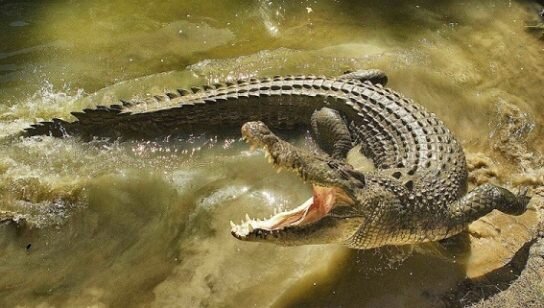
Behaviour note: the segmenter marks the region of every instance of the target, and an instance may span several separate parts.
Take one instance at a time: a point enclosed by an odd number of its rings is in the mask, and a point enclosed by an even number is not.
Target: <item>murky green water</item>
[[[348,69],[377,67],[389,73],[391,87],[411,97],[439,115],[462,141],[469,155],[481,152],[498,163],[496,182],[514,185],[522,182],[541,187],[544,181],[543,161],[532,158],[543,152],[544,44],[523,28],[537,17],[527,2],[507,1],[97,1],[0,1],[0,156],[0,209],[32,214],[34,229],[0,224],[0,306],[166,306],[193,307],[332,306],[359,307],[440,305],[440,296],[464,277],[464,266],[447,260],[416,254],[397,264],[392,254],[350,251],[332,246],[286,248],[238,242],[229,235],[229,221],[249,212],[253,215],[270,213],[276,204],[290,208],[309,197],[309,188],[291,174],[276,174],[259,153],[251,153],[239,140],[200,136],[165,141],[95,142],[51,138],[15,139],[8,137],[34,121],[56,117],[70,118],[69,112],[93,105],[110,103],[120,98],[144,97],[172,89],[234,78],[294,73],[337,75]],[[522,128],[505,137],[519,139],[523,153],[497,149],[498,129],[512,120],[504,111],[515,110],[524,120]]]

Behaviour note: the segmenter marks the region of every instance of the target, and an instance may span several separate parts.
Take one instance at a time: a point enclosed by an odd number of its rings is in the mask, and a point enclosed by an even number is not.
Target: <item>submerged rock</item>
[[[466,262],[466,272],[467,278],[476,278],[481,277],[493,271],[503,267],[512,261],[518,251],[537,236],[538,232],[539,213],[534,209],[529,209],[527,212],[520,216],[503,215],[502,213],[494,212],[476,221],[469,226],[470,246],[470,254],[467,258]]]
[[[20,224],[25,223],[26,219],[24,215],[22,214],[17,213],[9,211],[6,211],[0,210],[0,224],[7,223],[15,223]]]
[[[461,283],[451,292],[445,296],[444,303],[447,307],[475,307],[479,308],[517,307],[521,308],[534,307],[542,307],[544,300],[544,258],[544,221],[540,220],[536,227],[536,237],[526,243],[511,257],[509,262],[504,266],[491,271],[475,279],[468,279]],[[541,215],[543,207],[542,197],[537,199],[537,205]],[[497,254],[501,254],[502,250],[500,248]],[[492,249],[487,250],[491,253]]]

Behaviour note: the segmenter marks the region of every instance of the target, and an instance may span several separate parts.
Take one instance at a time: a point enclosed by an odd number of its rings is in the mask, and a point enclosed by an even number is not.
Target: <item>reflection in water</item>
[[[289,173],[276,174],[259,153],[251,153],[236,139],[223,140],[214,136],[186,136],[164,140],[120,142],[62,140],[45,137],[22,140],[11,136],[35,120],[56,117],[70,118],[69,112],[99,104],[108,104],[122,98],[142,98],[176,88],[245,77],[284,74],[338,74],[349,69],[376,67],[388,72],[391,87],[413,98],[439,115],[456,134],[469,154],[473,183],[492,181],[506,185],[530,184],[538,194],[544,182],[542,127],[544,120],[539,104],[542,100],[542,43],[524,31],[525,23],[534,19],[524,3],[505,1],[364,1],[257,1],[251,3],[236,1],[90,1],[79,3],[61,1],[37,2],[1,1],[0,64],[0,209],[26,214],[28,226],[0,225],[0,306],[27,305],[79,306],[83,305],[218,306],[360,306],[441,305],[441,296],[466,275],[466,261],[478,246],[463,246],[463,241],[416,249],[395,250],[351,251],[333,246],[296,247],[286,248],[232,240],[227,222],[248,212],[257,217],[268,215],[275,206],[292,207],[308,197],[310,189]]]

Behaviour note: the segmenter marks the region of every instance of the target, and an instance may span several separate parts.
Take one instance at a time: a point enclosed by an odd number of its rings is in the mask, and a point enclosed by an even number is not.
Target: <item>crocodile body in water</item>
[[[467,194],[467,169],[463,150],[451,133],[435,115],[394,91],[384,87],[387,80],[384,74],[376,69],[345,74],[336,78],[312,76],[291,76],[243,80],[170,93],[143,102],[123,102],[118,105],[104,106],[73,113],[78,120],[73,122],[56,119],[36,124],[26,130],[26,136],[45,134],[59,137],[77,135],[87,138],[96,136],[113,137],[141,137],[201,131],[225,127],[242,126],[242,136],[253,145],[264,148],[265,153],[276,167],[293,170],[313,185],[313,197],[294,209],[282,212],[264,220],[248,218],[239,225],[232,223],[232,235],[241,240],[270,242],[285,245],[339,243],[354,248],[364,249],[390,245],[401,245],[440,240],[461,232],[471,222],[495,209],[514,215],[523,214],[530,199],[523,193],[516,195],[503,188],[488,184],[478,187]],[[314,153],[296,147],[277,137],[264,123],[275,129],[285,129],[303,125],[311,127],[316,140],[325,153]],[[347,152],[357,144],[361,144],[361,152],[374,161],[376,171],[364,172],[356,170],[346,162]]]

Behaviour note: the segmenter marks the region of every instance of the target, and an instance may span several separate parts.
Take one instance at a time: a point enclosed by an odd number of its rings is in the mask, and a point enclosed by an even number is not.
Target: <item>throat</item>
[[[312,223],[320,219],[326,215],[334,206],[336,202],[336,196],[335,189],[321,186],[313,185],[313,197],[306,201],[311,203],[306,210],[298,225],[303,224]]]

